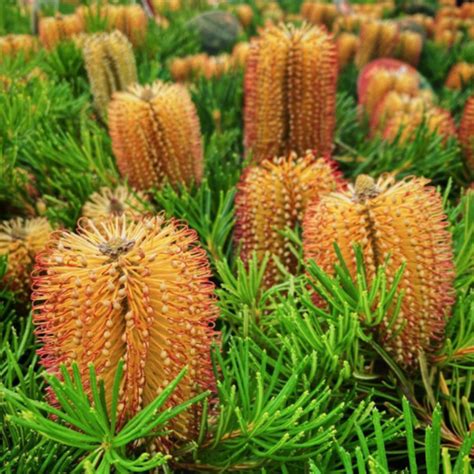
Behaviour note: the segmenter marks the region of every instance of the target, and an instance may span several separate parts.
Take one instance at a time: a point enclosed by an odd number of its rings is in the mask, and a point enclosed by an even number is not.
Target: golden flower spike
[[[474,172],[474,96],[472,96],[466,101],[459,129],[459,139],[467,165]]]
[[[39,34],[40,40],[44,47],[48,49],[52,49],[60,42],[64,40],[69,39],[85,30],[85,23],[80,15],[73,14],[71,15],[64,15],[58,14],[54,17],[45,17],[40,19],[39,26]]]
[[[203,173],[203,156],[199,122],[196,110],[188,92],[184,86],[156,81],[153,85],[143,86],[136,85],[123,92],[115,93],[109,107],[109,129],[112,140],[112,146],[121,174],[126,177],[133,188],[143,190],[152,187],[160,187],[167,182],[173,185],[199,183]]]
[[[1,56],[11,56],[15,55],[19,53],[24,53],[25,58],[29,58],[33,52],[35,52],[38,48],[38,42],[37,38],[31,35],[23,34],[12,34],[4,36],[0,36],[0,63],[1,61]]]
[[[371,61],[378,58],[386,58],[394,56],[399,36],[399,27],[395,22],[387,21],[370,21],[362,23],[360,35],[360,43],[356,59],[357,68],[361,68]]]
[[[112,386],[119,361],[125,362],[117,409],[118,429],[151,401],[187,366],[188,370],[165,407],[173,407],[208,389],[213,390],[215,385],[211,361],[211,346],[217,335],[213,327],[218,314],[213,295],[214,287],[205,251],[197,245],[198,237],[194,231],[175,221],[165,221],[160,215],[131,222],[123,215],[97,223],[84,218],[79,224],[77,233],[63,231],[53,234],[46,250],[38,256],[34,272],[33,317],[37,336],[42,347],[38,351],[43,365],[49,373],[57,375],[62,364],[69,368],[73,362],[77,363],[83,380],[88,381],[90,364],[94,364],[97,375],[104,382],[106,400],[110,409]],[[199,431],[201,414],[200,407],[194,406],[172,419],[168,426],[171,434],[154,440],[156,450],[166,450],[177,444],[193,440]],[[55,403],[54,394],[50,392],[50,402]]]
[[[407,112],[396,114],[387,121],[386,127],[383,133],[383,138],[392,143],[399,135],[399,143],[403,144],[414,139],[416,135],[416,129],[425,124],[428,132],[437,134],[441,136],[443,144],[449,139],[456,136],[456,128],[452,117],[448,111],[439,107],[428,105],[423,109],[421,108]]]
[[[4,282],[14,291],[18,291],[20,299],[25,300],[29,297],[31,283],[30,276],[36,254],[43,249],[47,242],[52,228],[46,218],[34,218],[30,219],[17,218],[0,222],[0,255],[6,255],[8,259],[8,267]]]
[[[382,177],[376,181],[362,174],[347,191],[323,196],[320,201],[311,205],[306,213],[303,226],[305,258],[314,260],[324,271],[332,273],[337,259],[333,244],[337,243],[352,276],[356,275],[354,244],[361,245],[369,281],[375,277],[377,268],[389,258],[386,272],[389,285],[402,264],[406,265],[398,290],[404,293],[400,311],[395,321],[391,321],[391,313],[386,317],[378,329],[378,339],[385,349],[403,366],[415,367],[420,350],[429,353],[438,348],[454,301],[454,270],[451,233],[446,228],[448,224],[443,209],[441,198],[434,187],[427,186],[429,181],[423,178],[413,178],[397,182],[391,177]]]
[[[125,215],[130,218],[136,218],[144,215],[147,211],[144,201],[146,201],[146,197],[143,193],[139,192],[134,193],[125,186],[118,186],[114,189],[106,187],[101,188],[99,192],[94,192],[90,197],[83,207],[82,211],[82,215],[96,222],[103,220],[109,217]]]
[[[244,263],[248,263],[255,251],[260,262],[267,252],[279,257],[286,269],[291,272],[296,271],[297,261],[290,251],[288,239],[280,233],[288,227],[293,230],[297,224],[301,223],[305,209],[310,200],[316,199],[325,193],[336,190],[340,181],[338,175],[334,170],[334,165],[330,160],[321,158],[317,159],[310,151],[298,159],[296,154],[264,161],[260,164],[246,169],[239,184],[236,199],[236,218],[235,243],[240,249],[240,255]],[[279,280],[281,274],[272,258],[268,263],[264,282],[268,288]]]
[[[251,153],[254,163],[277,156],[282,156],[292,151],[302,156],[308,149],[315,149],[321,155],[328,155],[332,151],[335,122],[335,103],[338,67],[336,46],[331,35],[322,28],[306,26],[299,28],[289,25],[277,27],[270,26],[265,29],[260,36],[252,41],[245,75],[244,140],[246,152]]]
[[[107,108],[113,93],[117,91],[124,90],[129,86],[137,82],[137,74],[135,60],[132,47],[126,36],[118,31],[111,33],[100,33],[90,36],[85,42],[83,50],[84,58],[92,93],[94,97],[94,106],[104,121],[107,117]]]

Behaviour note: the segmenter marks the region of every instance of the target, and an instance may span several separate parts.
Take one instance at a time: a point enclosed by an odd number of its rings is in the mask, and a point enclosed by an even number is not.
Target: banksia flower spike
[[[396,23],[388,21],[370,21],[362,24],[360,35],[360,43],[356,59],[357,68],[361,68],[374,59],[381,58],[393,57],[395,53],[399,37],[399,27]]]
[[[446,79],[445,85],[447,88],[459,90],[466,86],[470,83],[474,81],[474,64],[470,64],[466,62],[461,62],[454,65],[450,70]]]
[[[165,221],[160,215],[132,222],[122,216],[106,220],[99,224],[87,219],[80,221],[77,233],[63,231],[53,234],[46,251],[38,255],[34,275],[33,311],[37,337],[42,346],[38,351],[43,365],[51,374],[58,374],[61,364],[77,363],[83,380],[88,380],[88,365],[94,364],[98,377],[104,381],[106,400],[109,405],[114,377],[120,359],[125,362],[117,410],[118,428],[154,399],[186,365],[189,369],[168,403],[169,408],[215,386],[210,355],[211,346],[217,334],[213,327],[218,313],[213,296],[214,287],[210,280],[211,274],[205,251],[199,247],[196,233],[177,221]],[[172,420],[168,426],[172,431],[171,438],[156,440],[158,449],[167,449],[170,445],[193,439],[199,429],[200,409],[193,407]]]
[[[133,45],[137,46],[143,43],[146,35],[148,20],[145,12],[141,6],[137,5],[125,5],[119,6],[109,5],[107,8],[107,17],[110,29],[117,29],[127,36]]]
[[[5,282],[13,291],[18,291],[20,298],[26,300],[29,294],[29,290],[31,282],[30,276],[37,253],[43,249],[47,242],[52,229],[47,219],[43,218],[24,219],[20,218],[16,218],[8,221],[4,221],[0,223],[0,255],[6,255],[8,259],[8,267]]]
[[[39,26],[39,35],[41,43],[47,48],[50,49],[54,48],[59,42],[67,39],[71,39],[74,35],[81,33],[85,30],[85,24],[81,16],[75,14],[69,15],[61,15],[59,14],[54,17],[45,17],[40,19]]]
[[[406,265],[398,290],[404,293],[400,312],[393,323],[390,313],[377,332],[378,336],[385,349],[401,364],[407,367],[414,367],[420,351],[431,352],[438,347],[454,300],[453,280],[454,272],[451,235],[447,229],[447,219],[443,211],[441,198],[434,187],[427,186],[429,181],[423,178],[411,178],[397,183],[392,177],[383,177],[376,181],[362,174],[347,191],[324,196],[308,208],[303,224],[305,259],[312,259],[325,271],[332,272],[337,259],[333,244],[337,243],[352,275],[357,272],[353,244],[361,244],[369,280],[374,277],[377,269],[388,257],[387,272],[388,282],[392,282],[395,274],[402,264]]]
[[[21,34],[10,34],[12,35],[0,36],[0,62],[1,60],[1,56],[12,56],[22,52],[27,59],[32,53],[38,49],[38,43],[37,38],[31,35]]]
[[[236,219],[235,240],[236,246],[240,248],[240,256],[246,264],[255,251],[259,260],[263,259],[266,252],[278,256],[288,271],[295,272],[297,263],[289,248],[289,240],[280,233],[287,227],[293,228],[302,221],[304,211],[310,200],[318,199],[322,194],[337,190],[340,180],[330,160],[321,158],[317,160],[311,152],[307,152],[304,156],[299,158],[294,154],[287,156],[264,161],[260,164],[246,169],[239,183],[236,198]],[[278,281],[280,273],[272,258],[268,263],[264,280],[265,285],[269,287]]]
[[[467,164],[470,169],[474,171],[474,96],[471,96],[466,102],[458,131],[460,144]]]
[[[275,156],[283,156],[294,150],[300,156],[310,149],[315,149],[322,155],[328,155],[332,151],[335,120],[335,105],[337,74],[337,56],[336,45],[331,36],[323,28],[304,26],[298,29],[290,25],[278,27],[270,26],[263,31],[260,37],[253,40],[247,63],[245,78],[245,105],[244,109],[245,135],[244,139],[246,151],[252,153],[253,159],[256,163]]]
[[[132,47],[129,41],[122,33],[116,31],[110,34],[102,33],[95,34],[86,40],[83,50],[86,68],[94,100],[95,108],[104,120],[107,116],[107,108],[113,93],[117,91],[124,90],[129,86],[137,82],[137,74],[135,60]]]
[[[412,140],[416,137],[416,129],[420,127],[424,124],[430,133],[435,133],[441,136],[443,145],[448,139],[456,136],[456,129],[455,124],[451,115],[448,111],[439,107],[431,106],[427,106],[425,109],[419,108],[410,112],[396,114],[386,123],[386,127],[383,133],[383,138],[391,143],[398,137],[401,144],[405,143]]]
[[[404,61],[413,66],[417,66],[419,62],[423,47],[423,38],[421,34],[410,31],[404,31],[400,33],[397,55],[397,57]]]
[[[137,218],[146,214],[146,208],[144,204],[146,198],[144,194],[140,192],[133,193],[125,186],[119,186],[114,189],[106,187],[101,188],[99,192],[93,193],[83,207],[82,211],[82,215],[96,222],[99,222],[110,217],[124,215],[129,218]]]
[[[420,87],[420,77],[416,69],[405,63],[394,59],[381,59],[372,62],[365,66],[359,75],[357,86],[358,100],[359,105],[371,119],[376,107],[388,92],[393,91],[413,96],[418,94]]]
[[[193,103],[187,90],[181,85],[157,81],[152,86],[133,86],[125,92],[119,92],[114,95],[109,107],[109,129],[112,140],[112,146],[120,172],[135,189],[142,190],[155,186],[159,187],[168,182],[173,185],[199,183],[202,176],[203,159],[199,120]]]
[[[337,38],[337,45],[339,66],[341,69],[353,61],[357,52],[359,41],[358,36],[352,33],[342,32]]]

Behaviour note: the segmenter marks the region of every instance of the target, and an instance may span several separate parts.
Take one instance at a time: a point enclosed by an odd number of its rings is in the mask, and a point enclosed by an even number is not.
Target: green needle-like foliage
[[[84,467],[87,471],[106,474],[112,472],[146,472],[166,465],[170,457],[162,453],[151,455],[145,452],[134,459],[127,455],[127,447],[134,442],[165,431],[167,421],[208,395],[204,393],[172,409],[162,410],[164,404],[185,374],[185,368],[176,379],[169,384],[157,398],[143,409],[118,432],[116,432],[116,416],[120,384],[123,373],[123,364],[120,364],[116,373],[110,408],[106,406],[103,382],[96,379],[94,367],[90,367],[90,386],[92,394],[92,401],[88,398],[81,381],[77,365],[73,365],[71,375],[64,367],[61,371],[61,380],[51,375],[46,377],[59,402],[60,408],[56,408],[4,387],[0,387],[2,398],[15,407],[17,413],[9,417],[14,424],[36,431],[49,439],[83,453],[80,461],[72,472],[80,472]]]

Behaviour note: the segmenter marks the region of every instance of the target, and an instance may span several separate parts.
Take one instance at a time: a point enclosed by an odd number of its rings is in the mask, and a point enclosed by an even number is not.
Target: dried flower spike
[[[459,135],[459,139],[467,165],[472,170],[474,170],[474,96],[471,96],[466,102],[460,124],[458,133]]]
[[[109,34],[105,33],[94,34],[86,40],[83,50],[86,68],[94,100],[95,107],[102,118],[106,120],[108,104],[114,92],[124,90],[129,86],[137,82],[137,74],[135,60],[132,47],[127,38],[118,31]]]
[[[357,178],[355,186],[350,186],[347,191],[323,196],[320,201],[309,207],[304,220],[304,244],[305,258],[312,259],[326,272],[333,272],[333,266],[337,260],[333,244],[337,243],[352,275],[357,272],[353,246],[358,243],[362,248],[369,280],[374,278],[377,269],[390,256],[387,266],[388,283],[392,282],[396,272],[402,264],[407,264],[398,289],[404,293],[400,312],[392,327],[389,314],[379,328],[378,337],[385,348],[401,364],[408,367],[414,367],[419,351],[431,352],[436,349],[444,334],[444,328],[454,300],[453,280],[454,272],[451,235],[447,229],[447,220],[443,210],[441,198],[434,187],[426,186],[430,182],[423,178],[415,178],[397,182],[391,177],[383,177],[376,181],[366,175]]]
[[[11,289],[18,292],[21,299],[26,299],[28,296],[31,282],[30,277],[36,254],[43,249],[47,242],[52,229],[47,219],[43,218],[24,219],[20,218],[16,218],[8,221],[4,221],[0,223],[0,255],[7,255],[8,259],[8,267],[5,282]]]
[[[82,211],[82,215],[96,222],[103,220],[110,217],[124,215],[129,218],[136,218],[142,216],[146,213],[146,207],[143,203],[147,200],[144,194],[140,192],[133,193],[125,186],[119,186],[114,189],[105,187],[101,188],[99,192],[94,192],[83,207]]]
[[[83,380],[88,380],[88,364],[94,364],[98,377],[104,381],[107,402],[109,406],[114,376],[120,359],[125,361],[118,406],[118,428],[154,399],[186,365],[189,370],[167,405],[174,406],[215,385],[210,356],[211,345],[217,334],[213,327],[217,314],[213,293],[214,287],[210,280],[211,275],[205,251],[197,246],[198,239],[195,232],[174,221],[165,221],[160,215],[131,222],[121,215],[98,224],[88,219],[79,222],[78,233],[64,231],[53,234],[46,251],[38,255],[34,275],[33,309],[37,335],[42,345],[39,351],[42,363],[50,373],[59,374],[59,365],[77,363]],[[169,427],[173,433],[170,439],[157,440],[161,447],[193,439],[199,428],[200,408],[192,407],[171,421]]]
[[[202,176],[203,159],[199,120],[193,103],[188,92],[183,86],[156,81],[153,85],[129,87],[128,91],[115,93],[109,107],[109,129],[112,140],[112,146],[120,172],[135,189],[143,190],[154,186],[159,187],[168,182],[173,185],[199,183]]]
[[[240,248],[240,255],[245,264],[251,259],[254,251],[261,261],[267,252],[277,256],[289,272],[295,272],[297,264],[294,255],[290,252],[288,239],[280,234],[288,227],[292,229],[302,221],[303,214],[309,201],[318,198],[325,193],[335,191],[338,186],[338,177],[330,160],[321,158],[317,160],[311,152],[307,152],[303,157],[299,158],[295,155],[267,160],[256,166],[252,166],[246,169],[239,184],[236,199],[236,218],[235,241]],[[267,266],[264,284],[268,287],[279,281],[280,273],[274,261],[270,260]]]
[[[252,40],[245,77],[245,104],[244,111],[245,133],[245,147],[247,152],[251,152],[255,163],[276,156],[283,156],[294,150],[298,155],[302,155],[309,149],[315,149],[320,155],[328,155],[332,151],[335,120],[335,105],[337,74],[337,58],[336,45],[331,36],[323,28],[304,26],[298,29],[291,25],[278,27],[270,26],[263,31],[260,37]]]

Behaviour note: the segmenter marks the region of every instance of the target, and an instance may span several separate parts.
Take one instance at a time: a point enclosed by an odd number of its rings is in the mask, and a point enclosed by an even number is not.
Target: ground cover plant
[[[470,474],[474,455],[474,161],[474,3],[394,0],[380,2],[153,0],[2,0],[0,8],[0,473],[247,472],[251,473]]]

